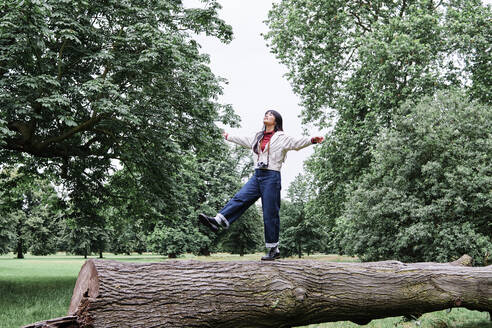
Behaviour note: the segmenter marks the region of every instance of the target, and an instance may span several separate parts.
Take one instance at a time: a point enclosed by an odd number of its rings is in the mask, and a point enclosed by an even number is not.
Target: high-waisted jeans
[[[280,224],[279,215],[280,206],[281,176],[279,171],[256,169],[254,174],[249,180],[224,207],[219,213],[223,215],[229,223],[233,223],[237,219],[253,204],[261,197],[264,225],[266,248],[276,247],[278,245]]]

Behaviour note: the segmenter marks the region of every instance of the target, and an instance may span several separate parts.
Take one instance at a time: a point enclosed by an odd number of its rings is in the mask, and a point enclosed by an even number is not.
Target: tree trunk
[[[21,237],[19,237],[17,243],[17,259],[24,259],[23,248],[23,238]]]
[[[331,321],[349,320],[364,325],[373,319],[393,316],[414,315],[455,307],[464,307],[471,310],[492,311],[492,267],[466,267],[454,264],[424,263],[406,264],[396,261],[388,261],[368,263],[336,263],[305,260],[301,261],[285,260],[269,262],[225,262],[169,261],[157,263],[128,263],[104,260],[88,260],[82,267],[75,287],[68,314],[75,316],[80,327],[286,327],[291,327]]]
[[[24,259],[23,248],[24,248],[23,239],[22,228],[22,224],[19,222],[18,221],[16,228],[16,232],[18,237],[16,247],[17,255],[17,259]]]
[[[207,246],[206,248],[201,248],[199,251],[199,255],[208,256],[212,255],[211,254],[210,250]]]

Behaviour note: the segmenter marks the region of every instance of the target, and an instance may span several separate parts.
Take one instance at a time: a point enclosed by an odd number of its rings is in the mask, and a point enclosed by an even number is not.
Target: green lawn
[[[12,254],[0,256],[0,328],[9,327],[16,327],[42,320],[66,315],[75,282],[80,268],[85,261],[82,257],[59,255],[41,257],[27,255],[25,259],[20,260],[14,259]],[[347,322],[341,322],[311,325],[307,327],[312,328],[359,327],[388,328],[400,327],[443,328],[492,328],[488,313],[458,309],[453,309],[450,314],[443,311],[427,314],[421,317],[418,322],[413,321],[407,322],[398,317],[376,320],[365,326],[361,326]],[[191,255],[186,255],[181,259],[192,259],[210,261],[249,260],[258,260],[262,254],[254,254],[241,257],[236,255],[224,254],[215,254],[209,257],[199,257]],[[110,254],[105,254],[106,259],[136,262],[137,261],[152,262],[168,260],[160,256],[148,255],[115,256]],[[334,255],[313,255],[305,258],[320,260],[333,261],[352,261],[356,259]]]

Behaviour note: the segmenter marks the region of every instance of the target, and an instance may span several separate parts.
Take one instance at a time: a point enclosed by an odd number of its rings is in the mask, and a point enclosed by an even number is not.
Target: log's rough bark
[[[51,319],[44,321],[35,323],[22,327],[23,328],[78,328],[80,327],[77,321],[77,317],[73,316],[68,316],[64,317]]]
[[[338,263],[303,260],[299,261],[285,260],[270,262],[225,262],[169,261],[157,263],[127,263],[103,260],[89,260],[82,267],[75,287],[68,314],[76,317],[79,327],[292,327],[322,322],[348,320],[361,324],[367,323],[373,319],[394,316],[419,314],[455,307],[464,307],[471,310],[492,311],[492,266],[482,267],[466,267],[458,263],[420,263],[406,264],[396,261],[389,261],[366,263]]]

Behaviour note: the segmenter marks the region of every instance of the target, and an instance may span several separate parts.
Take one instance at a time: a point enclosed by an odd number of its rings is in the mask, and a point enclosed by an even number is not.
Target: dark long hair
[[[279,131],[283,131],[283,120],[281,114],[274,110],[267,110],[264,114],[271,113],[275,118],[275,125],[274,130],[275,132]],[[262,131],[258,132],[256,138],[255,137],[256,140],[253,146],[253,150],[257,155],[258,153],[257,145],[261,140],[262,139],[266,129],[265,125],[264,124]]]

